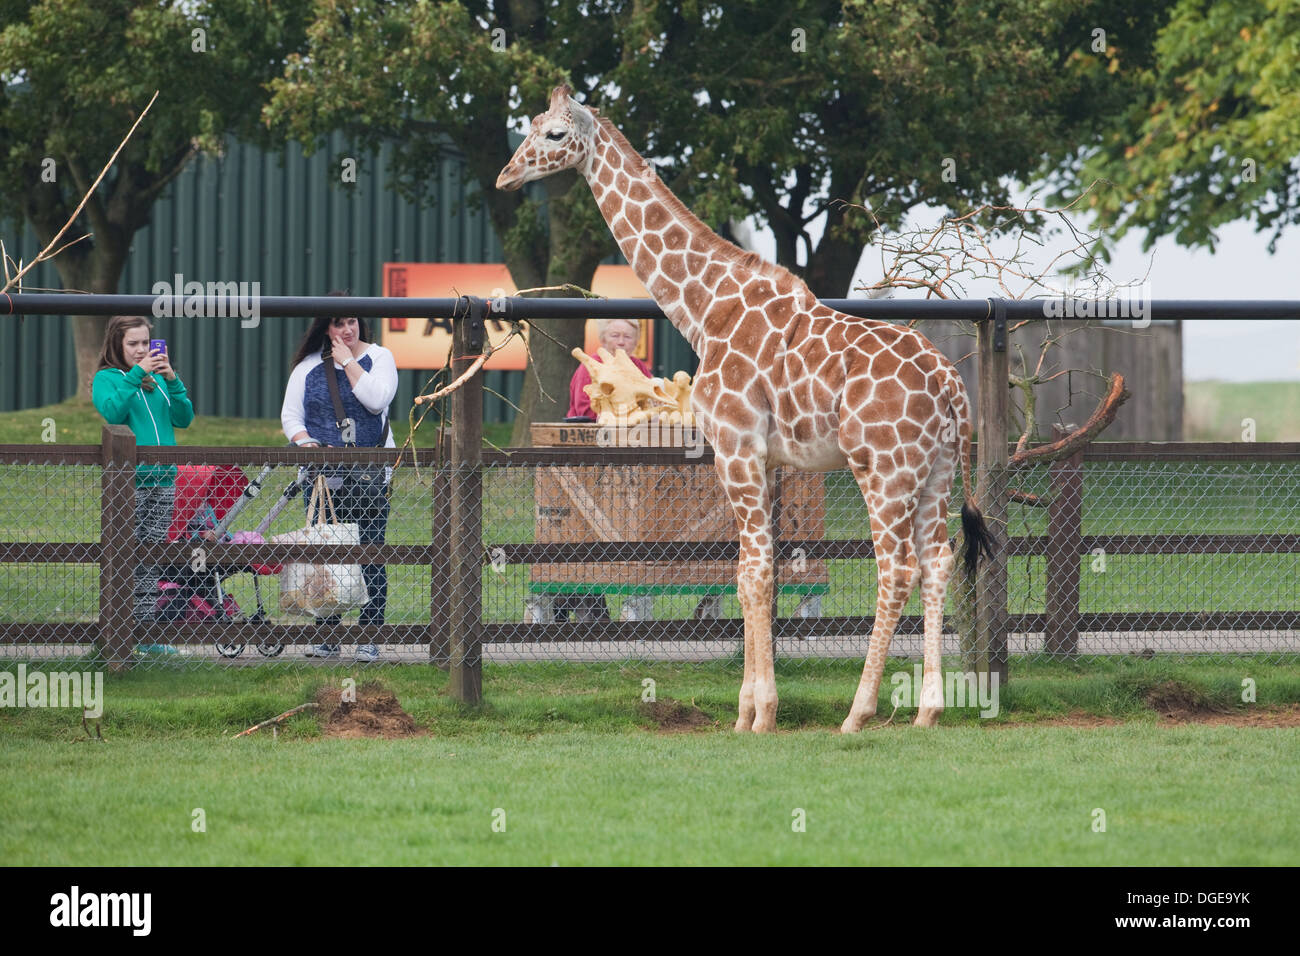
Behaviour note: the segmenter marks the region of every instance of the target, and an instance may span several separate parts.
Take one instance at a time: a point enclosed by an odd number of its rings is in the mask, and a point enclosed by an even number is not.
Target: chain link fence
[[[744,624],[735,594],[736,528],[707,449],[533,449],[484,455],[483,465],[394,464],[392,451],[89,448],[6,450],[0,468],[0,656],[13,660],[96,660],[111,666],[384,664],[402,662],[715,660],[740,657]],[[1300,651],[1300,459],[1292,446],[1097,446],[1071,460],[1012,472],[1005,528],[995,528],[1005,569],[1006,645],[1013,677],[1017,657],[1187,653],[1294,660]],[[867,511],[850,472],[810,473],[778,471],[778,569],[773,630],[778,659],[805,661],[866,656],[877,593]],[[303,537],[308,503],[323,472],[338,523],[355,526],[355,544]],[[950,591],[944,650],[951,660],[969,654],[969,610]],[[921,599],[913,595],[891,644],[892,655],[921,656]],[[322,569],[349,569],[356,606],[331,614],[311,602],[331,591]]]

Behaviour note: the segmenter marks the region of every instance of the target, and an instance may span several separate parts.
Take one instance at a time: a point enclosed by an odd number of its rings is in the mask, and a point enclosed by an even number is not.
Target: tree
[[[1097,193],[1094,207],[1100,223],[1116,238],[1132,228],[1145,229],[1147,249],[1162,235],[1173,235],[1181,245],[1215,248],[1217,226],[1243,218],[1253,220],[1259,232],[1272,227],[1274,245],[1284,226],[1300,222],[1300,81],[1300,3],[1295,0],[1179,0],[1154,42],[1154,57],[1138,74],[1138,96],[1097,145],[1082,149],[1069,175],[1056,180],[1065,189],[1103,177],[1119,188]]]
[[[219,152],[226,135],[258,136],[263,84],[281,70],[286,52],[302,43],[304,3],[265,4],[256,0],[211,0],[180,6],[125,0],[45,0],[36,4],[8,0],[0,7],[0,210],[29,222],[42,247],[62,228],[119,142],[156,90],[162,94],[65,239],[90,233],[92,237],[67,247],[53,262],[66,289],[100,293],[116,293],[133,235],[149,223],[152,206],[197,151]],[[106,318],[73,316],[80,397],[88,398]]]
[[[1084,58],[1099,23],[1125,38],[1149,36],[1167,4],[1065,3],[1054,0],[1015,0],[994,5],[946,0],[795,0],[787,4],[736,3],[688,16],[685,5],[649,4],[640,52],[622,64],[617,79],[626,113],[649,128],[655,156],[673,160],[678,173],[671,184],[711,222],[755,214],[775,234],[778,262],[802,275],[820,296],[843,296],[875,224],[845,203],[869,206],[883,223],[896,226],[908,209],[927,202],[957,210],[984,203],[1009,204],[1008,179],[1026,180],[1090,140],[1132,100],[1131,66],[1096,69],[1097,55]],[[824,214],[827,228],[815,242],[808,226]]]

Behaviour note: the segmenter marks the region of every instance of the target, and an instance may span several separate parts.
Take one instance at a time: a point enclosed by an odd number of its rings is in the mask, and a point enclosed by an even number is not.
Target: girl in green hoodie
[[[174,428],[186,428],[194,419],[194,410],[183,383],[175,373],[165,352],[151,353],[148,348],[152,327],[145,318],[137,316],[115,316],[109,322],[97,372],[93,379],[92,396],[95,407],[109,424],[127,424],[141,445],[176,446]],[[135,522],[137,539],[145,543],[165,543],[173,512],[176,469],[175,465],[139,465],[136,470]],[[138,621],[152,621],[155,617],[159,571],[156,566],[138,565],[135,572],[134,615]]]

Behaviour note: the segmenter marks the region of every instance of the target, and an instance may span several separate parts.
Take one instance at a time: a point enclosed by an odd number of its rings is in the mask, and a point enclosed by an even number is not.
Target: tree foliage
[[[1145,63],[1138,76],[1138,96],[1096,147],[1083,150],[1067,184],[1104,177],[1119,188],[1099,192],[1093,205],[1103,226],[1113,227],[1115,237],[1133,228],[1144,230],[1148,249],[1158,237],[1172,234],[1181,245],[1215,248],[1217,227],[1239,219],[1253,220],[1258,230],[1273,229],[1273,245],[1284,227],[1300,221],[1300,0],[1179,0],[1157,35],[1151,62]]]
[[[893,225],[916,204],[929,203],[957,210],[984,202],[1007,204],[1009,179],[1026,180],[1091,138],[1125,106],[1133,94],[1127,68],[1095,69],[1095,61],[1081,59],[1099,22],[1124,35],[1147,31],[1165,4],[1081,3],[1052,0],[1015,0],[994,4],[965,0],[793,0],[789,3],[647,4],[642,13],[640,49],[622,62],[617,80],[623,111],[648,129],[654,155],[671,160],[677,172],[673,185],[712,221],[754,214],[774,231],[780,264],[802,272],[819,295],[844,295],[873,221],[847,204],[870,205],[881,221]],[[809,226],[825,214],[826,230],[814,241]]]
[[[587,285],[597,263],[615,249],[584,184],[571,174],[549,179],[531,194],[498,193],[492,184],[513,151],[508,131],[545,107],[550,88],[563,81],[614,121],[692,207],[717,229],[752,214],[775,232],[780,263],[805,274],[818,294],[844,294],[872,228],[871,219],[844,203],[871,204],[885,222],[923,201],[956,207],[978,200],[1006,201],[1008,177],[1025,177],[1096,131],[1126,102],[1126,74],[1089,70],[1072,56],[1089,42],[1089,16],[1126,24],[1154,14],[1128,14],[1124,3],[1017,0],[994,4],[973,0],[790,0],[786,3],[618,0],[549,4],[536,0],[421,2],[315,0],[308,49],[278,79],[267,119],[310,143],[341,127],[363,142],[394,138],[396,172],[407,195],[422,196],[449,141],[464,155],[504,248],[511,273],[521,288],[567,281]],[[534,358],[572,368],[567,354],[542,342]],[[562,397],[567,371],[545,371],[549,391]],[[525,418],[546,405],[525,391]],[[823,214],[828,226],[815,242],[808,227]],[[577,342],[572,328],[554,333],[568,345]]]

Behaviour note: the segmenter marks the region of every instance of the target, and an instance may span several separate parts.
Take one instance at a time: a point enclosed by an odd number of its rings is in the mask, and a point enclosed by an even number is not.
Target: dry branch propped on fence
[[[1038,462],[1052,461],[1068,457],[1077,451],[1081,450],[1113,421],[1119,408],[1131,396],[1125,387],[1124,377],[1117,372],[1111,375],[1108,392],[1085,424],[1054,442],[1031,449],[1022,450],[1013,455],[1008,462],[1008,468],[1015,469]]]

